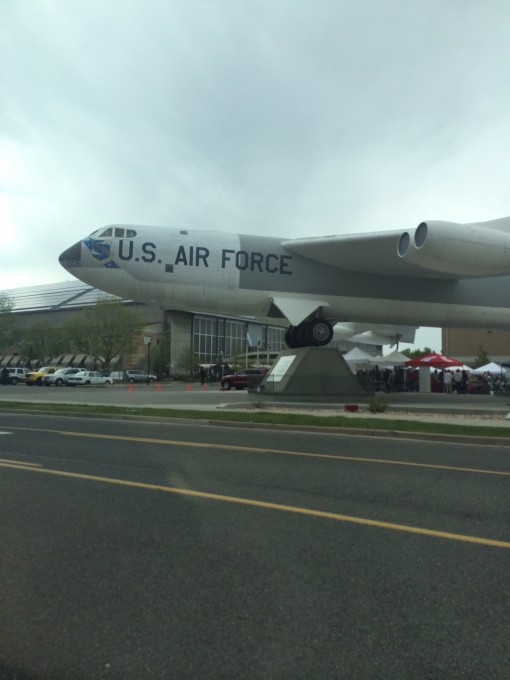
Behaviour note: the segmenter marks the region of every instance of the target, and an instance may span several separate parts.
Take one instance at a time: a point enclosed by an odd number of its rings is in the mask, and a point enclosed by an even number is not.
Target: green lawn
[[[361,415],[354,417],[312,415],[308,413],[285,413],[273,411],[267,412],[255,410],[231,411],[227,412],[171,409],[143,408],[97,405],[45,404],[13,402],[0,402],[0,410],[13,410],[62,414],[90,414],[100,416],[115,416],[129,418],[135,416],[168,420],[173,419],[194,419],[220,423],[224,422],[252,424],[265,424],[282,427],[287,426],[291,429],[298,429],[302,427],[326,429],[340,428],[348,430],[360,429],[374,431],[407,432],[478,437],[483,438],[501,438],[510,439],[510,428],[491,426],[421,422],[418,414],[415,420],[403,420],[384,418],[366,418]]]

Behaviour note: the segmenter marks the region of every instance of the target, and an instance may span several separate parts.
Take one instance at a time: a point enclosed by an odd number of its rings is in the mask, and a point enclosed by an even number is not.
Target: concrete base
[[[259,384],[254,389],[250,389],[249,393],[253,401],[262,402],[304,402],[315,403],[323,401],[346,401],[372,395],[363,389],[340,353],[336,348],[324,347],[306,347],[285,350],[280,353],[274,365]]]

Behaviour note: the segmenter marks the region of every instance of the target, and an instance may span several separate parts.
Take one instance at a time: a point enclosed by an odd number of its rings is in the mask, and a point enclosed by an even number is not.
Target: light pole
[[[144,344],[147,345],[147,381],[149,384],[150,380],[150,352],[151,340],[150,336],[144,336]]]

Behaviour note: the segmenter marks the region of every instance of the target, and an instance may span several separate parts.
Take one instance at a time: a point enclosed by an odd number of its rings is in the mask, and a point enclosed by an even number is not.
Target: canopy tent
[[[453,358],[435,352],[430,354],[426,354],[405,362],[405,365],[411,367],[430,366],[434,368],[460,368],[464,366],[463,362]]]
[[[398,365],[404,365],[408,360],[409,362],[409,357],[408,357],[397,350],[394,351],[387,355],[382,357],[380,360],[382,364],[395,366]]]
[[[344,355],[343,354],[343,358],[349,363],[369,363],[373,356],[357,347],[355,347]]]
[[[382,365],[383,359],[383,357],[379,355],[375,355],[377,356],[371,356],[367,363],[371,365],[372,366],[378,366]]]
[[[502,366],[494,362],[490,362],[483,366],[479,367],[475,369],[471,369],[471,373],[478,375],[488,372],[493,373],[501,374],[505,375],[506,371]]]

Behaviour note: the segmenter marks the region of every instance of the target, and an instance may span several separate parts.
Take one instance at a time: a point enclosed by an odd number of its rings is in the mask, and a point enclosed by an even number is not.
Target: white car
[[[26,376],[30,371],[28,368],[16,367],[18,368],[12,367],[7,369],[9,373],[8,380],[12,385],[16,385],[19,381],[24,381]]]
[[[69,367],[58,369],[55,373],[43,375],[41,382],[43,386],[49,386],[54,385],[58,387],[68,383],[69,378],[82,370],[83,369]]]
[[[110,377],[101,375],[101,373],[97,371],[92,371],[82,370],[68,378],[67,384],[71,386],[82,385],[109,385],[113,382]]]

